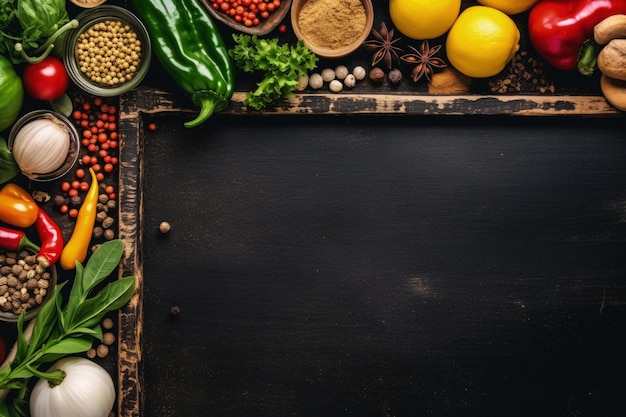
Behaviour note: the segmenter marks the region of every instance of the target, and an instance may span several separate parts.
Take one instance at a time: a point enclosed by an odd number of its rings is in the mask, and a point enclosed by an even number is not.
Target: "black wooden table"
[[[141,200],[131,207],[139,213],[143,299],[141,321],[142,416],[218,415],[223,416],[621,416],[626,410],[623,399],[626,343],[626,243],[626,156],[622,118],[508,117],[216,115],[203,128],[188,130],[181,125],[191,112],[172,111],[169,95],[148,89],[124,100],[130,118],[123,123],[140,143],[136,162],[142,171],[129,182],[140,190]],[[172,224],[168,235],[158,232],[162,220]],[[149,132],[146,124],[155,122],[159,129]]]

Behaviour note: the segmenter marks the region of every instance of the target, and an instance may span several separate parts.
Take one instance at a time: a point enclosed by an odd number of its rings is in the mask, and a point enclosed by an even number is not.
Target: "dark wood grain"
[[[121,415],[164,416],[212,415],[229,416],[620,416],[626,411],[623,401],[626,339],[625,187],[626,155],[621,119],[546,118],[308,116],[244,117],[220,114],[200,129],[188,130],[181,125],[189,111],[174,111],[169,97],[144,91],[132,100],[121,100],[129,116],[119,127],[136,133],[140,191],[139,222],[142,287],[141,320],[131,319],[141,337],[141,350],[136,357],[141,381],[122,381],[122,386],[141,387],[130,395],[134,407]],[[157,231],[160,221],[170,221],[173,230],[165,236]],[[144,129],[149,121],[159,125],[155,133]],[[181,308],[178,317],[171,314],[172,306]]]

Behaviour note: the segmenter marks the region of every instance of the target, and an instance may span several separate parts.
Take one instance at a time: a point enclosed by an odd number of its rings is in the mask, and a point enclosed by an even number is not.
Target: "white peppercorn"
[[[321,75],[324,82],[329,82],[335,79],[336,75],[335,76],[335,71],[331,68],[326,68],[322,70]]]
[[[348,68],[344,65],[338,65],[335,69],[335,77],[339,80],[343,80],[347,76],[349,72]]]
[[[296,87],[296,91],[301,91],[305,90],[309,83],[309,78],[308,74],[303,74],[305,75],[300,76]]]
[[[341,81],[337,80],[332,80],[329,85],[329,90],[334,93],[337,93],[342,91],[343,87],[343,85]]]
[[[309,76],[309,87],[313,89],[318,89],[322,88],[324,82],[322,76],[318,73],[314,73]]]
[[[367,72],[363,66],[357,66],[353,69],[352,73],[357,81],[359,81],[365,79]]]
[[[356,80],[354,75],[352,74],[348,74],[343,81],[344,85],[348,88],[352,88],[355,87],[356,83]]]

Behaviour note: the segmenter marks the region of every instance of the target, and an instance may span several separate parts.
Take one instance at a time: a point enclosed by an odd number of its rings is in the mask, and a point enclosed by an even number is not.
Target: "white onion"
[[[67,126],[60,120],[51,114],[46,114],[41,117],[27,123],[19,129],[13,142],[12,149],[13,156],[21,171],[27,176],[33,178],[54,172],[64,164],[70,151],[70,133]]]
[[[48,371],[63,370],[65,376],[60,384],[53,386],[45,379],[40,379],[34,386],[29,400],[31,417],[108,417],[115,403],[115,390],[113,381],[109,373],[99,365],[88,359],[80,357],[66,357],[56,362]]]

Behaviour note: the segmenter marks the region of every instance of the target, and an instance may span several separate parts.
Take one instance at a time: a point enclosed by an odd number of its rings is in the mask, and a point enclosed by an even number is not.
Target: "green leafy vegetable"
[[[299,40],[293,47],[287,44],[278,45],[278,38],[266,39],[260,39],[255,36],[244,34],[232,34],[236,45],[228,51],[236,66],[245,72],[262,72],[262,80],[258,83],[255,91],[247,93],[244,102],[246,106],[259,110],[271,103],[281,98],[286,98],[293,95],[300,77],[316,67],[318,57]]]
[[[65,0],[0,0],[0,54],[10,57],[13,63],[28,62],[38,62],[50,53],[55,47],[60,47],[62,36],[67,30],[77,27],[78,21],[69,19]]]
[[[67,303],[63,303],[63,289],[67,281],[56,286],[52,299],[43,306],[35,321],[30,341],[24,337],[24,313],[19,316],[17,324],[17,352],[13,361],[0,370],[0,389],[15,390],[6,400],[0,399],[0,416],[23,416],[23,406],[29,379],[34,376],[47,379],[53,383],[58,382],[61,377],[58,372],[44,372],[40,370],[44,365],[69,355],[85,352],[91,347],[94,339],[100,340],[102,336],[101,321],[108,312],[118,309],[129,301],[135,289],[135,277],[126,277],[109,282],[96,292],[100,285],[118,267],[123,251],[123,243],[119,240],[112,240],[102,244],[92,255],[84,267],[78,266]]]
[[[19,172],[19,168],[16,163],[11,152],[8,149],[6,141],[0,137],[0,184],[3,184],[11,179],[16,176]]]

